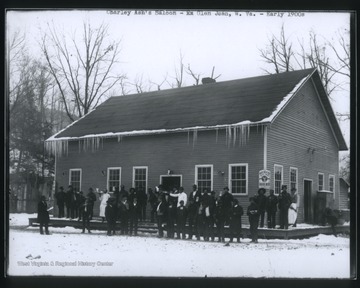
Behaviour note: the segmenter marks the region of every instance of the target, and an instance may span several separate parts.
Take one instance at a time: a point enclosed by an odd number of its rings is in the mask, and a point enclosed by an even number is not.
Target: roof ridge
[[[169,88],[161,90],[157,90],[138,93],[129,94],[123,95],[114,95],[109,97],[110,100],[110,98],[121,97],[131,97],[136,95],[141,96],[143,96],[151,94],[156,94],[162,91],[162,92],[178,90],[195,89],[200,89],[203,87],[207,87],[220,85],[224,85],[228,84],[232,82],[237,82],[244,81],[252,79],[270,77],[284,76],[286,74],[298,73],[302,72],[309,71],[308,75],[309,74],[313,73],[318,68],[309,68],[305,69],[289,71],[286,71],[279,73],[260,75],[241,78],[236,79],[232,79],[223,81],[204,84],[185,86],[183,87]]]

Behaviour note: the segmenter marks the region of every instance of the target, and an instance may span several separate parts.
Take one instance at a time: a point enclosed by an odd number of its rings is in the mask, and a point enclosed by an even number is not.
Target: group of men
[[[167,238],[175,238],[175,232],[178,239],[193,239],[195,236],[199,241],[202,236],[205,241],[214,241],[217,234],[218,241],[223,242],[225,237],[224,226],[229,224],[229,237],[231,243],[235,238],[240,243],[241,225],[241,218],[244,213],[243,209],[229,191],[228,187],[225,187],[219,197],[215,197],[215,192],[205,188],[199,191],[197,185],[193,185],[193,190],[187,195],[184,191],[183,187],[179,187],[179,192],[175,187],[171,193],[163,190],[161,185],[154,191],[148,191],[156,195],[149,198],[155,200],[151,202],[152,210],[152,215],[155,214],[157,221],[159,238],[164,237],[164,229],[166,226]],[[187,230],[185,225],[187,222]]]
[[[293,227],[296,227],[297,219],[297,210],[299,206],[300,198],[295,187],[291,188],[291,194],[287,192],[287,185],[282,185],[281,192],[278,197],[274,194],[274,190],[271,189],[269,196],[265,196],[266,192],[265,188],[260,188],[255,196],[250,198],[250,205],[247,212],[249,217],[251,238],[253,242],[257,242],[258,236],[258,227],[264,227],[265,217],[265,211],[267,216],[267,228],[276,229],[276,213],[279,211],[280,229],[289,229],[289,219]]]
[[[122,184],[120,191],[117,187],[114,193],[107,201],[105,212],[105,216],[108,226],[107,235],[115,235],[116,223],[120,221],[120,234],[125,235],[137,235],[138,229],[138,220],[145,220],[146,208],[146,201],[151,205],[150,218],[151,222],[157,222],[159,238],[164,237],[164,230],[166,229],[168,238],[175,238],[175,234],[178,239],[190,239],[203,237],[204,241],[214,241],[216,234],[219,242],[223,242],[225,237],[225,226],[229,226],[228,236],[231,242],[235,239],[240,242],[242,223],[241,218],[245,212],[226,186],[217,198],[214,192],[206,189],[198,190],[197,185],[193,185],[192,190],[189,194],[185,193],[183,186],[178,189],[174,188],[171,192],[163,190],[162,185],[157,186],[154,191],[149,187],[148,196],[140,189],[131,188],[128,193]],[[257,242],[257,226],[264,227],[265,211],[267,214],[268,228],[275,228],[275,217],[278,209],[280,213],[280,229],[287,229],[289,224],[289,210],[296,210],[299,205],[299,198],[295,188],[291,189],[292,194],[288,194],[286,185],[282,185],[281,192],[277,197],[272,189],[269,196],[265,196],[267,190],[260,188],[256,196],[250,197],[250,203],[246,213],[249,219],[252,242]],[[66,193],[61,186],[55,196],[59,210],[59,217],[64,217],[64,207],[66,207],[68,218],[78,217],[83,220],[83,234],[86,228],[90,234],[90,221],[93,216],[93,209],[96,196],[91,187],[85,197],[82,192],[75,192],[70,184]],[[296,227],[296,218],[292,225]]]
[[[59,213],[58,217],[61,218],[65,217],[65,209],[66,211],[66,217],[72,219],[77,218],[81,220],[83,212],[85,205],[88,206],[90,221],[93,216],[93,211],[94,203],[96,200],[96,195],[91,187],[88,193],[85,197],[82,191],[75,191],[71,185],[69,185],[67,191],[65,192],[63,186],[59,187],[59,191],[55,195],[55,200],[56,198]]]

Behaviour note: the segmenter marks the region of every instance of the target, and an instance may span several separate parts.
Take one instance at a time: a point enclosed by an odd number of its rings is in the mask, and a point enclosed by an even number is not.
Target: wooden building
[[[301,197],[299,217],[299,222],[313,223],[315,201],[318,191],[331,193],[336,207],[339,207],[339,150],[348,150],[344,139],[316,68],[222,82],[110,98],[95,109],[46,141],[47,146],[56,156],[56,187],[71,185],[86,194],[89,187],[112,190],[115,186],[125,185],[127,190],[131,187],[146,189],[162,184],[168,188],[175,186],[183,186],[188,194],[194,182],[201,189],[206,188],[219,192],[226,185],[245,209],[249,203],[249,196],[256,194],[260,185],[267,185],[278,194],[282,184],[297,188]],[[258,176],[261,170],[269,171],[270,177],[265,184]]]

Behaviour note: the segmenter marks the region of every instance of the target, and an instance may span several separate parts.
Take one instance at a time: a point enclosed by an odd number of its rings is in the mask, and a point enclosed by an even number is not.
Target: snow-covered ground
[[[50,227],[51,235],[39,235],[39,228],[33,227],[27,227],[29,218],[36,214],[10,214],[9,246],[9,262],[8,271],[9,275],[110,276],[149,276],[172,277],[235,277],[258,278],[262,277],[275,278],[349,278],[350,268],[350,258],[349,238],[340,236],[320,235],[308,239],[298,240],[281,240],[277,239],[267,240],[260,239],[258,244],[252,244],[249,239],[242,239],[242,243],[232,243],[226,247],[224,243],[212,242],[162,239],[151,236],[142,235],[137,237],[123,236],[118,235],[110,237],[103,231],[92,231],[92,234],[80,234],[81,230],[70,227],[60,228]]]

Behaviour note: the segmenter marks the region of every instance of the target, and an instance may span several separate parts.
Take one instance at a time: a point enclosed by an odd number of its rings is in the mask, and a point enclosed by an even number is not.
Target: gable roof
[[[282,108],[303,83],[314,75],[315,69],[307,69],[296,71],[241,79],[181,88],[164,90],[124,96],[116,96],[110,98],[95,109],[48,139],[48,141],[73,139],[92,137],[113,137],[119,135],[147,134],[198,129],[206,129],[233,125],[271,123]],[[331,125],[339,126],[334,115],[335,122]],[[335,133],[340,133],[339,137],[343,137],[339,128]]]

